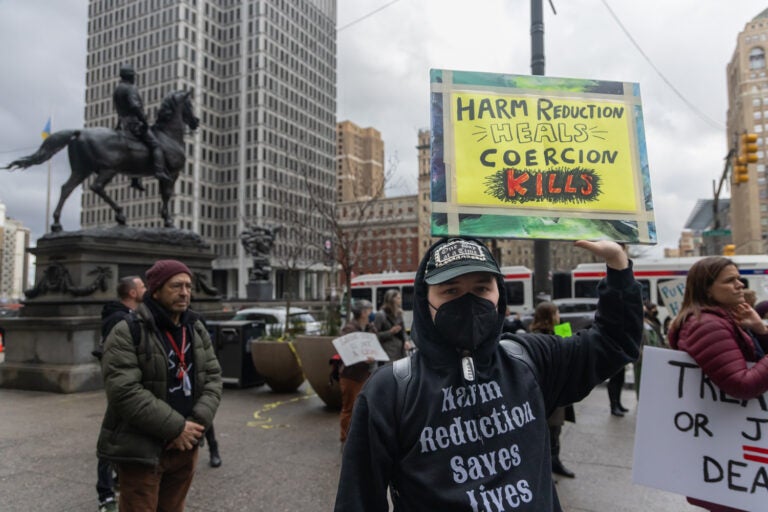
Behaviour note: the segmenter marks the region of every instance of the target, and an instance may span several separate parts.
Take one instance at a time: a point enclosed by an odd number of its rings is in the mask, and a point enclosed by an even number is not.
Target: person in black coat
[[[555,335],[529,333],[500,335],[506,309],[502,273],[487,247],[474,238],[441,239],[425,254],[415,278],[412,339],[418,349],[414,355],[374,371],[358,396],[344,450],[335,507],[335,512],[387,512],[389,494],[395,511],[418,510],[462,511],[471,510],[515,510],[521,512],[561,512],[553,483],[547,418],[555,408],[580,401],[591,389],[637,357],[642,330],[642,296],[626,254],[617,243],[580,241],[575,244],[606,260],[608,273],[598,286],[599,302],[593,325],[564,340]]]

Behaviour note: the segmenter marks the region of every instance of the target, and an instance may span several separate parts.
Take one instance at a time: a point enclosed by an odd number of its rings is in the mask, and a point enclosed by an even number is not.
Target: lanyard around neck
[[[187,341],[186,338],[186,329],[182,326],[182,337],[181,350],[179,348],[170,332],[166,331],[165,333],[179,361],[179,365],[180,369],[178,373],[178,377],[182,378],[187,369],[187,366],[185,360],[185,354]]]

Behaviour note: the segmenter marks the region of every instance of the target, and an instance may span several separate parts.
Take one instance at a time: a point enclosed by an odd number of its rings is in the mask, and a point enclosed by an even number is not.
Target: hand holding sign
[[[579,240],[573,244],[578,247],[583,248],[593,253],[594,255],[604,259],[608,267],[618,270],[624,269],[628,267],[628,256],[622,247],[617,243],[605,240],[597,241],[594,242],[585,240]]]
[[[376,335],[371,333],[354,332],[335,339],[332,342],[343,362],[347,366],[362,362],[381,361],[389,361],[389,357],[381,346]]]

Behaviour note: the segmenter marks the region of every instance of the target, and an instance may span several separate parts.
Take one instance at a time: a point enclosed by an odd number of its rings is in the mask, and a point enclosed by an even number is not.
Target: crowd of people
[[[549,332],[557,318],[542,319],[534,332],[502,333],[507,311],[502,273],[486,246],[471,238],[444,239],[432,246],[421,262],[415,281],[412,339],[416,352],[374,371],[356,398],[345,443],[335,509],[339,511],[388,510],[388,494],[397,510],[477,510],[494,501],[502,509],[561,511],[552,476],[557,449],[551,439],[557,428],[557,411],[582,399],[598,384],[637,357],[642,331],[642,292],[634,279],[628,257],[617,243],[580,241],[575,244],[605,260],[608,274],[599,287],[598,313],[593,326],[565,339]]]
[[[553,334],[560,321],[558,308],[548,301],[538,304],[528,327],[506,308],[499,270],[484,245],[472,239],[450,239],[434,244],[421,262],[416,278],[412,338],[417,352],[369,375],[343,425],[346,442],[335,510],[386,510],[388,494],[396,510],[479,510],[491,502],[524,510],[561,510],[551,475],[576,476],[560,460],[560,433],[564,421],[575,419],[572,406],[598,383],[607,380],[611,414],[620,418],[629,410],[620,402],[627,364],[632,361],[639,400],[643,347],[673,348],[690,354],[708,377],[729,396],[751,400],[768,391],[768,329],[764,320],[768,310],[768,301],[755,304],[755,295],[745,288],[735,263],[724,257],[703,258],[689,270],[680,314],[660,322],[658,305],[642,301],[641,291],[632,274],[632,264],[616,243],[576,243],[607,260],[607,276],[598,287],[599,300],[593,326],[566,338]],[[737,511],[729,507],[691,498],[688,502],[714,512]],[[498,472],[482,465],[489,460],[505,461]]]
[[[342,334],[365,332],[374,334],[391,361],[383,363],[370,359],[340,368],[342,462],[335,511],[387,510],[390,499],[396,510],[478,510],[488,503],[504,503],[518,510],[561,511],[552,474],[574,479],[575,474],[562,463],[560,434],[565,421],[576,421],[573,406],[601,382],[607,381],[611,415],[622,417],[628,410],[620,403],[626,365],[634,363],[635,388],[639,398],[643,347],[665,347],[688,352],[707,376],[729,396],[747,400],[768,392],[768,328],[762,318],[768,313],[768,302],[752,303],[734,263],[725,257],[703,258],[689,269],[680,313],[668,322],[660,323],[658,305],[644,301],[626,252],[617,243],[580,241],[575,244],[606,261],[607,276],[598,285],[598,302],[593,324],[568,336],[554,334],[561,321],[557,306],[551,302],[538,303],[529,326],[507,310],[501,271],[485,245],[471,238],[451,238],[435,243],[421,261],[415,282],[413,323],[409,338],[399,290],[386,291],[380,311],[367,299],[352,302],[352,318],[343,326]],[[222,394],[221,371],[203,319],[190,309],[192,272],[180,261],[160,259],[144,275],[122,277],[118,287],[119,300],[103,307],[102,343],[94,353],[101,361],[108,404],[98,442],[97,487],[100,510],[117,510],[113,478],[115,470],[120,485],[119,504],[122,510],[182,510],[196,467],[199,447],[207,437],[212,467],[222,465],[212,423]],[[691,503],[715,512],[737,510],[689,497]]]

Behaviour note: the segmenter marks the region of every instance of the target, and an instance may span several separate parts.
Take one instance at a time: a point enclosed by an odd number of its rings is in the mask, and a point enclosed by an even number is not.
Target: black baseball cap
[[[426,266],[424,281],[429,285],[439,284],[471,272],[487,272],[497,275],[502,275],[496,262],[487,248],[482,244],[474,240],[451,238],[434,247]]]

